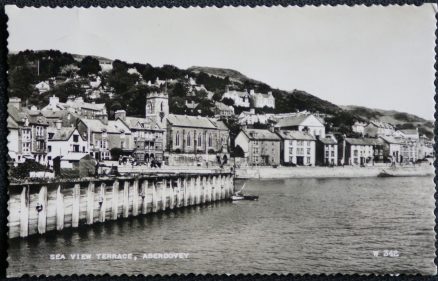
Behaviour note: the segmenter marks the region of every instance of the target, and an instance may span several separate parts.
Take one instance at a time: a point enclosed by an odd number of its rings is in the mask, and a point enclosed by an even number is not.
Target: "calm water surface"
[[[436,274],[434,263],[434,185],[432,177],[405,178],[315,179],[271,180],[252,180],[247,182],[245,191],[260,195],[260,200],[255,202],[222,202],[206,206],[112,222],[25,239],[10,240],[8,276],[32,275],[79,274],[160,274],[183,273],[289,273],[409,273]],[[140,258],[135,260],[49,260],[49,255],[57,253],[67,255],[74,253],[132,253]],[[181,252],[190,254],[187,260],[142,260],[143,253],[159,253],[163,252]],[[400,257],[381,257],[383,250],[397,250]],[[378,257],[373,257],[373,251],[382,251]]]

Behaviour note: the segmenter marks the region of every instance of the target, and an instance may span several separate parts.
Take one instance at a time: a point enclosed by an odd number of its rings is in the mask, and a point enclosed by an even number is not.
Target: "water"
[[[26,274],[36,275],[75,274],[161,274],[184,273],[322,273],[367,274],[406,273],[435,274],[434,256],[434,185],[432,177],[405,178],[315,179],[271,180],[251,180],[246,183],[246,192],[260,195],[260,201],[222,202],[207,206],[198,207],[103,224],[23,239],[10,240],[8,276],[19,276]],[[140,258],[136,260],[72,260],[67,256],[73,253],[132,253]],[[143,253],[160,253],[165,252],[189,253],[189,259],[169,260],[142,260]],[[49,260],[49,254],[66,254],[67,260]],[[384,250],[398,251],[399,257],[382,257]],[[381,251],[376,258],[372,251]]]

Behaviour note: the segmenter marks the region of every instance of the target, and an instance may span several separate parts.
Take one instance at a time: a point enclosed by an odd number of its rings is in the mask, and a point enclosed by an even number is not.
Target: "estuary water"
[[[8,276],[71,274],[124,274],[221,273],[289,273],[400,274],[436,274],[436,269],[433,260],[435,256],[434,237],[434,188],[433,177],[407,177],[401,178],[304,179],[250,180],[246,182],[245,192],[260,195],[260,201],[223,202],[123,220],[51,233],[41,236],[9,240],[9,260]],[[187,258],[167,259],[143,259],[144,254],[151,256],[155,253],[182,253]],[[130,259],[98,259],[97,254],[132,254]],[[84,254],[92,259],[77,260],[72,258],[71,254]]]

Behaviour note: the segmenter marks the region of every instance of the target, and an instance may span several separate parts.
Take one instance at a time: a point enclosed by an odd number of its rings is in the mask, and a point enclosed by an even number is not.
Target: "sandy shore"
[[[385,172],[390,176],[427,176],[434,175],[434,167],[429,165],[423,165],[425,166],[409,167],[398,167],[394,170],[387,166],[353,167],[355,166],[333,167],[279,167],[275,168],[271,167],[256,167],[240,168],[236,169],[236,178],[243,179],[250,179],[259,178],[263,179],[276,178],[343,178],[366,177],[376,177],[383,172]]]

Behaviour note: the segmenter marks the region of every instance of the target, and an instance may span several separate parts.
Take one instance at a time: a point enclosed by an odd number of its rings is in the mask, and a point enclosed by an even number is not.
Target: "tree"
[[[80,69],[78,72],[78,74],[84,77],[86,77],[90,74],[98,74],[101,69],[99,62],[97,59],[90,56],[87,56],[83,58],[79,65]]]
[[[214,93],[214,94],[212,98],[213,100],[218,102],[221,101],[222,97],[222,93],[221,92],[218,92]]]
[[[33,84],[36,80],[35,74],[31,71],[29,67],[25,66],[23,66],[12,69],[9,74],[9,88],[10,96],[15,96],[20,98],[24,100],[30,97],[34,91]]]
[[[234,149],[232,157],[244,157],[244,153],[245,154],[242,148],[238,145],[234,148]]]
[[[222,99],[222,103],[223,103],[228,106],[234,106],[234,100],[233,100],[229,98],[224,98]]]

